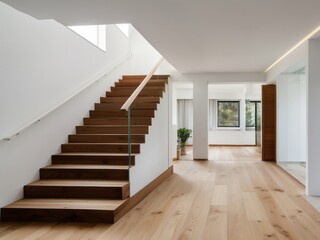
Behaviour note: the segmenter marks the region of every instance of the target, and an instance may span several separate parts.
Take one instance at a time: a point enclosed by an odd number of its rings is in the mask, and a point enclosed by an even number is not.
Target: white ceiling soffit
[[[255,0],[165,0],[158,1],[152,0],[121,1],[117,0],[2,0],[20,10],[40,19],[52,18],[66,25],[130,23],[178,70],[183,73],[238,72],[263,72],[275,61],[320,24],[320,0],[269,0],[265,1]]]

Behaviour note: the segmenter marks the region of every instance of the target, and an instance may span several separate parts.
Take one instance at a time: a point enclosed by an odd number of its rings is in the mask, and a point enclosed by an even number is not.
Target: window
[[[104,51],[106,51],[106,25],[89,25],[87,26],[69,26],[69,28],[90,42],[95,45],[99,48]]]
[[[255,102],[251,102],[248,100],[246,100],[246,128],[254,128],[255,126]]]
[[[260,131],[261,123],[261,102],[259,101],[254,101],[246,100],[246,130],[253,130]]]
[[[218,127],[240,127],[240,102],[238,101],[218,101]]]
[[[116,24],[116,25],[123,34],[127,37],[129,37],[129,28],[130,28],[129,24]]]

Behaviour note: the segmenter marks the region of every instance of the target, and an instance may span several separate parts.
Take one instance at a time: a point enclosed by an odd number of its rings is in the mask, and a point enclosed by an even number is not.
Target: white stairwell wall
[[[102,51],[66,27],[52,20],[40,21],[22,13],[0,2],[0,88],[0,138],[8,137],[17,130],[65,100],[94,79],[98,73],[117,65],[130,54],[130,42],[115,26],[107,26],[107,52]],[[105,91],[128,70],[128,61],[122,64],[81,93],[45,117],[38,123],[30,127],[18,136],[9,141],[0,141],[0,208],[22,197],[23,186],[34,180],[38,179],[39,169],[51,163],[51,155],[60,152],[60,144],[67,142],[67,136],[75,131],[75,126],[82,123],[82,118],[88,116],[88,110],[93,109],[95,102],[99,101],[99,97],[105,95]]]
[[[156,178],[161,174],[168,169],[171,164],[169,153],[169,95],[168,86],[167,84],[165,93],[163,95],[155,113],[155,116],[152,120],[152,124],[149,128],[149,134],[146,135],[146,139],[145,143],[140,145],[140,154],[136,156],[135,166],[130,169],[130,196],[132,196]]]
[[[176,131],[169,129],[169,121],[171,124],[171,117],[169,109],[169,97],[170,99],[172,89],[170,79],[169,81],[166,90],[155,113],[155,116],[152,120],[152,124],[149,128],[149,134],[146,135],[146,143],[141,145],[140,154],[136,156],[135,166],[132,167],[130,171],[130,195],[131,197],[169,168],[172,164],[171,159],[176,155],[176,141],[172,135],[176,136]],[[132,57],[129,61],[128,73],[133,74],[145,74],[149,72],[157,62],[161,56],[143,37],[136,29],[132,28],[130,35],[130,42]],[[155,74],[168,74],[174,69],[167,61],[163,61],[157,70]]]
[[[99,101],[99,96],[105,96],[105,91],[124,74],[147,74],[159,58],[159,53],[133,28],[131,37],[127,38],[116,26],[107,26],[107,50],[104,52],[64,26],[53,20],[44,20],[40,21],[18,11],[0,2],[0,92],[0,139],[5,138],[59,104],[80,90],[106,69],[116,68],[80,93],[27,129],[18,136],[9,141],[0,141],[0,208],[23,197],[23,186],[39,178],[39,169],[51,163],[51,155],[60,152],[60,144],[67,142],[68,134],[74,133],[76,126],[82,124],[82,118],[88,116],[88,111],[94,108],[94,103]],[[146,163],[144,168],[150,170],[150,174],[146,171],[131,188],[134,193],[144,186],[168,168],[168,137],[164,138],[163,134],[168,134],[168,130],[163,131],[163,116],[168,116],[168,90],[162,100],[153,122],[150,133],[146,138],[147,144],[159,145],[162,152],[156,155],[153,149],[142,146],[143,155],[137,158],[137,169],[148,160],[155,161]],[[169,63],[165,63],[156,74],[168,74]],[[163,142],[159,142],[159,136],[163,137]],[[127,61],[122,61],[131,56]],[[142,158],[145,155],[148,159]]]

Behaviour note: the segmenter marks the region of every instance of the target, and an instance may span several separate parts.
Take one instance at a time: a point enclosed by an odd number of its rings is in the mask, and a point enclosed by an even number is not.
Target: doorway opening
[[[261,160],[261,84],[221,84],[216,83],[212,84],[208,84],[208,97],[209,105],[208,114],[209,122],[208,133],[209,151],[209,160],[225,160],[229,158],[233,160],[237,159],[242,160],[251,158],[250,154],[252,154],[252,159],[256,159]]]
[[[249,159],[261,160],[261,84],[221,84],[215,83],[213,84],[208,84],[208,107],[207,111],[208,119],[208,160],[217,160],[238,159],[244,160]],[[177,129],[182,128],[187,128],[193,130],[193,111],[194,107],[202,107],[193,105],[193,83],[178,83],[174,86],[175,106]],[[186,143],[186,155],[182,155],[179,159],[186,160],[193,160],[193,139],[191,136]]]

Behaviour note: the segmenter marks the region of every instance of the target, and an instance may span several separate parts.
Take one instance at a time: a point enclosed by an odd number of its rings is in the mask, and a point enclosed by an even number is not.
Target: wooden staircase
[[[106,97],[101,97],[100,102],[95,104],[95,109],[90,112],[90,117],[83,120],[83,126],[76,126],[76,134],[69,135],[67,144],[61,144],[61,153],[52,156],[52,165],[40,169],[40,180],[36,181],[24,186],[24,198],[1,209],[1,221],[48,221],[67,222],[71,221],[82,222],[102,222],[113,223],[120,217],[119,212],[123,215],[123,210],[126,206],[129,198],[130,186],[129,180],[128,127],[127,112],[119,109],[146,76],[124,76],[110,91],[106,93]],[[135,165],[135,156],[140,153],[140,144],[145,143],[145,136],[148,132],[148,128],[151,124],[155,111],[164,91],[168,79],[168,75],[154,75],[131,106],[131,165]]]

